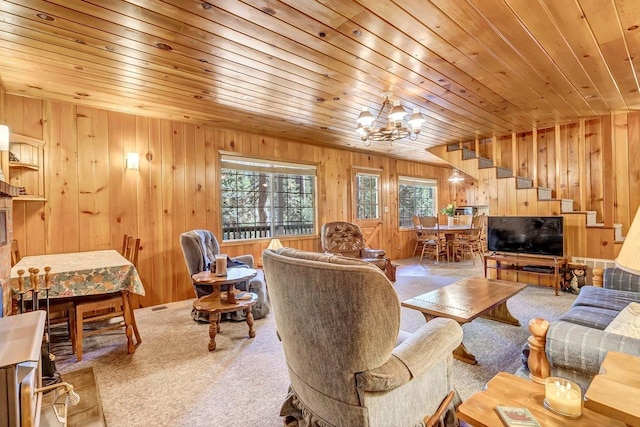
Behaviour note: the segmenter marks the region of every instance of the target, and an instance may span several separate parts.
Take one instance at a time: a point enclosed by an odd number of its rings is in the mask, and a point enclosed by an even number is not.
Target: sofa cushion
[[[618,315],[619,311],[599,307],[581,306],[575,306],[559,318],[559,320],[596,329],[603,330],[612,322],[614,318]]]
[[[595,307],[613,310],[619,312],[632,302],[640,302],[640,293],[636,292],[608,289],[591,286],[582,287],[573,307]]]
[[[632,302],[616,316],[613,320],[604,330],[608,332],[635,338],[640,338],[640,304]]]

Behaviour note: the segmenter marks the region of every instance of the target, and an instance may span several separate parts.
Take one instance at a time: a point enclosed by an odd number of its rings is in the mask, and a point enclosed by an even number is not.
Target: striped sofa
[[[550,322],[546,335],[545,351],[550,367],[550,375],[571,379],[586,389],[594,376],[598,373],[602,362],[608,351],[617,351],[640,356],[640,340],[603,331],[621,311],[631,302],[640,302],[640,276],[629,273],[617,268],[609,268],[604,270],[603,287],[584,286],[570,310],[556,321]]]

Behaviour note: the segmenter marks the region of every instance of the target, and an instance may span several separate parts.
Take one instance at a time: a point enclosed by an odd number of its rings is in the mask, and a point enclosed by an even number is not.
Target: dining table
[[[472,229],[471,225],[457,225],[440,225],[437,227],[428,228],[424,228],[444,235],[447,242],[447,246],[449,253],[449,257],[452,258],[454,254],[453,251],[453,244],[457,235],[460,234],[466,234],[470,233]]]
[[[26,299],[31,299],[32,285],[29,273],[30,268],[38,268],[38,296],[41,300],[46,297],[45,282],[45,267],[50,267],[50,285],[48,291],[48,297],[52,299],[97,295],[125,291],[144,296],[145,292],[141,279],[134,265],[116,250],[98,250],[81,252],[25,256],[11,268],[11,280],[14,298],[23,293]],[[24,282],[21,290],[19,283],[20,271],[24,271],[22,275]]]
[[[99,295],[122,294],[123,300],[123,313],[129,353],[133,352],[134,346],[132,335],[134,331],[135,318],[129,294],[145,295],[143,284],[135,266],[116,250],[97,250],[82,252],[36,255],[22,257],[11,269],[11,280],[13,297],[17,304],[17,310],[21,312],[25,311],[25,303],[31,302],[31,310],[39,309],[39,301],[44,299],[49,313],[49,302],[63,303],[71,309],[89,297]],[[33,276],[36,283],[32,283],[30,269],[37,269],[38,273]],[[135,333],[139,343],[141,338]]]

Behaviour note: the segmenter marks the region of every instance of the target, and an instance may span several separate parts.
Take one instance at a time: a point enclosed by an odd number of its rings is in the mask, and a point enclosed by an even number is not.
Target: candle
[[[582,395],[581,390],[578,385],[568,380],[557,377],[549,377],[545,379],[545,403],[548,408],[561,414],[571,417],[577,417],[581,415],[582,403]]]
[[[216,268],[216,273],[215,271],[216,276],[226,276],[227,274],[227,254],[217,254],[216,256],[215,254]]]

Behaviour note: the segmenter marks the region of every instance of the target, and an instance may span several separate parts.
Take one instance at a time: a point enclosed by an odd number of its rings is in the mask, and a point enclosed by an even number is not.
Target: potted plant
[[[454,225],[456,205],[455,203],[450,203],[445,206],[445,207],[441,209],[441,213],[447,216],[448,218],[448,225],[450,226]]]

